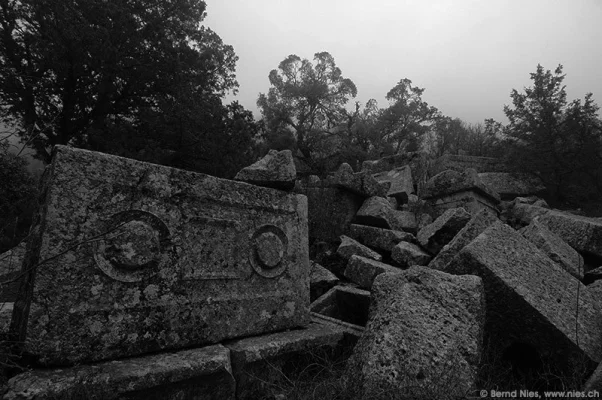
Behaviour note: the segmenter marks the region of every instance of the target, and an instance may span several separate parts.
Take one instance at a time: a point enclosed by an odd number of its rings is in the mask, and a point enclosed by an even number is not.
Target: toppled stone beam
[[[552,232],[557,235],[577,251],[590,254],[597,257],[602,258],[602,220],[569,214],[554,210],[552,210],[540,216],[538,220]]]

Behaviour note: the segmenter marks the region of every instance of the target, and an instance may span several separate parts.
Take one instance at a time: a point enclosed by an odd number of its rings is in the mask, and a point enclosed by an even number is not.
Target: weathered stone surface
[[[304,369],[313,362],[317,362],[317,355],[336,348],[340,345],[344,337],[344,331],[333,324],[328,325],[313,323],[304,329],[270,334],[237,340],[226,345],[231,352],[232,368],[233,374],[236,380],[236,400],[247,399],[251,400],[272,398],[271,394],[274,387],[282,386],[287,379],[297,379]]]
[[[334,274],[319,264],[315,262],[311,262],[310,281],[310,301],[313,301],[321,296],[337,284],[339,280]]]
[[[453,170],[458,172],[462,172],[469,168],[474,169],[480,173],[489,172],[506,172],[508,169],[502,160],[497,158],[460,155],[445,154],[433,162],[430,171],[431,175],[435,175],[446,170]]]
[[[543,357],[563,365],[582,363],[584,359],[598,363],[602,357],[602,344],[600,337],[602,322],[596,302],[583,284],[574,278],[516,231],[497,221],[461,250],[446,269],[453,274],[474,274],[483,278],[487,300],[488,330],[500,346],[504,348],[518,341],[532,346]]]
[[[342,330],[345,336],[344,345],[348,348],[353,348],[363,333],[365,328],[361,326],[352,324],[341,320],[324,315],[312,312],[311,314],[312,318],[312,322],[325,325],[330,326],[334,325],[337,330]]]
[[[375,251],[365,246],[349,237],[344,235],[340,236],[341,242],[337,250],[338,255],[348,261],[352,255],[358,255],[379,261],[382,259],[381,255]]]
[[[429,264],[429,267],[446,272],[448,265],[461,249],[468,244],[493,223],[499,221],[497,217],[487,209],[484,209],[475,214],[471,219],[455,236],[437,255]]]
[[[438,399],[463,398],[474,389],[481,354],[485,315],[485,299],[482,280],[475,276],[455,276],[421,267],[413,267],[398,274],[383,274],[378,276],[373,286],[369,319],[366,329],[349,361],[346,376],[353,386],[355,398],[385,399],[394,398]]]
[[[427,183],[424,191],[422,194],[423,199],[438,198],[446,195],[450,195],[455,193],[469,191],[474,191],[487,198],[495,204],[499,203],[500,199],[499,195],[481,181],[476,170],[469,168],[463,172],[459,172],[451,170],[447,170],[439,173],[431,178]]]
[[[350,236],[356,240],[368,246],[388,252],[390,252],[395,245],[402,241],[410,242],[414,242],[416,241],[415,237],[411,233],[362,225],[352,224],[350,228]]]
[[[364,257],[354,255],[350,258],[345,271],[345,277],[351,281],[357,284],[364,289],[370,290],[375,277],[383,273],[393,273],[401,271],[400,269],[390,265]]]
[[[502,200],[511,200],[518,196],[540,195],[546,191],[546,188],[541,179],[533,175],[522,173],[492,172],[487,172],[483,173],[479,173],[478,175],[481,181],[487,186],[499,194]]]
[[[602,310],[602,280],[597,280],[592,283],[586,286],[587,291],[591,294],[593,298],[597,300],[600,307]]]
[[[584,262],[583,257],[579,254],[563,240],[559,237],[551,232],[535,218],[527,227],[522,228],[519,232],[526,238],[534,244],[541,250],[551,259],[576,278],[582,281],[584,274]]]
[[[551,231],[561,238],[577,251],[590,254],[598,257],[602,257],[602,220],[569,214],[554,210],[552,210],[547,213],[539,217],[539,221]]]
[[[332,242],[338,240],[339,236],[343,234],[348,234],[350,225],[360,207],[361,207],[364,200],[362,197],[341,189],[324,187],[326,188],[311,187],[306,190],[308,201],[309,237],[314,239]]]
[[[513,225],[520,226],[526,226],[530,224],[536,217],[547,214],[550,210],[548,208],[532,205],[525,203],[520,202],[516,202],[508,209],[508,219]]]
[[[229,350],[219,344],[203,348],[107,362],[94,365],[83,365],[65,369],[35,370],[18,375],[8,381],[8,390],[3,399],[11,400],[32,399],[94,399],[125,398],[135,400],[152,399],[171,399],[198,398],[218,400],[234,399],[235,391],[235,382],[231,371]]]
[[[288,190],[292,189],[295,185],[295,181],[297,176],[296,170],[291,151],[287,150],[278,151],[274,150],[270,150],[268,154],[263,158],[250,166],[244,168],[238,172],[234,179],[240,181],[262,186],[279,189]]]
[[[367,321],[370,302],[370,292],[365,290],[347,286],[339,285],[333,288],[311,304],[311,312],[341,320],[354,325],[361,326],[365,326]]]
[[[453,208],[446,211],[432,223],[424,227],[418,232],[417,239],[421,246],[432,254],[437,254],[445,245],[451,241],[454,237],[471,219],[471,215],[463,208]]]
[[[405,242],[401,242],[393,248],[391,254],[391,258],[402,267],[407,267],[413,265],[419,265],[423,266],[428,264],[431,261],[432,257],[418,246],[412,243]]]
[[[400,210],[390,210],[388,217],[388,222],[391,229],[401,231],[406,231],[415,234],[417,231],[418,224],[414,213],[410,211]]]
[[[98,153],[56,145],[51,165],[44,175],[43,202],[33,224],[24,265],[25,285],[14,308],[12,330],[23,343],[23,351],[37,356],[44,365],[94,361],[219,342],[224,339],[303,326],[309,323],[309,266],[307,236],[307,204],[304,196]]]
[[[587,285],[596,281],[601,280],[602,280],[602,266],[601,266],[588,271],[584,274],[584,276],[583,283]]]
[[[391,184],[386,196],[397,198],[399,204],[404,204],[408,202],[408,195],[415,193],[410,167],[406,165],[406,166],[393,169],[388,171],[378,173],[371,175],[379,182],[390,182]]]
[[[421,213],[417,219],[417,227],[418,231],[419,231],[425,227],[433,222],[433,219],[431,215],[427,213]]]
[[[435,218],[441,215],[448,209],[462,207],[468,212],[473,215],[482,210],[486,209],[494,213],[498,214],[498,208],[495,202],[490,197],[484,196],[478,191],[469,190],[467,191],[459,192],[448,195],[444,195],[438,198],[431,198],[426,203],[435,209],[433,215]]]
[[[329,177],[328,181],[331,185],[351,192],[363,197],[370,197],[374,196],[385,197],[388,190],[391,184],[388,182],[379,182],[370,175],[365,172],[354,173],[350,165],[346,163],[343,163],[333,176]]]
[[[389,202],[384,197],[371,197],[366,199],[356,214],[356,219],[358,223],[370,226],[378,227],[387,229],[391,229],[390,220],[390,215],[393,210]]]

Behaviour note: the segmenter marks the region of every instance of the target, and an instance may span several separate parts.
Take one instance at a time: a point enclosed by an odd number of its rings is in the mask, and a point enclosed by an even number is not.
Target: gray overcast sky
[[[413,84],[426,89],[423,99],[446,114],[475,124],[491,117],[506,124],[502,108],[511,102],[510,93],[513,88],[520,90],[531,84],[530,77],[539,62],[546,69],[554,70],[558,64],[563,64],[569,102],[592,91],[596,103],[602,106],[602,0],[344,0],[207,0],[207,17],[203,23],[220,35],[224,43],[232,45],[238,57],[237,76],[240,87],[237,97],[228,96],[228,100],[235,99],[260,117],[255,103],[260,92],[265,93],[269,90],[268,73],[291,53],[311,60],[316,52],[327,51],[333,56],[344,77],[350,78],[358,88],[357,100],[363,103],[374,97],[382,108],[388,106],[384,96],[401,78],[410,78]]]

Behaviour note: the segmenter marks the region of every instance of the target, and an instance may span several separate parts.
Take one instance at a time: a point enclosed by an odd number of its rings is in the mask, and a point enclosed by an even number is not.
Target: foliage
[[[174,152],[191,154],[219,163],[221,153],[213,153],[204,144],[194,147],[194,151],[187,147],[191,140],[206,142],[208,137],[226,143],[229,139],[220,138],[224,122],[233,112],[240,117],[240,106],[224,107],[220,100],[226,92],[237,88],[234,71],[237,59],[232,47],[224,44],[216,33],[200,24],[205,15],[205,2],[200,0],[176,0],[168,2],[153,0],[131,0],[116,2],[100,0],[1,0],[0,8],[0,98],[4,120],[20,127],[20,135],[31,140],[39,158],[49,161],[51,147],[56,144],[67,144],[112,152],[134,157],[141,151],[162,153],[156,146],[160,144],[167,146],[158,159]],[[232,123],[237,125],[249,118],[243,117]]]
[[[562,83],[565,77],[562,73],[562,64],[553,73],[538,64],[536,72],[530,75],[534,86],[525,88],[523,94],[514,89],[511,94],[513,106],[505,106],[504,111],[510,122],[505,128],[509,150],[510,163],[521,169],[538,173],[550,190],[553,200],[567,200],[570,192],[579,192],[586,196],[595,197],[602,194],[602,125],[598,117],[599,108],[594,102],[591,93],[586,95],[583,104],[580,99],[567,104],[565,87]]]

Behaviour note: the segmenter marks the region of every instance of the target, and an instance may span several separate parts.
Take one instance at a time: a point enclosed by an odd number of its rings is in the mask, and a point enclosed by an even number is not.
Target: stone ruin
[[[3,285],[4,329],[30,370],[12,377],[3,391],[5,399],[79,398],[236,399],[269,398],[274,381],[290,372],[291,360],[302,369],[313,363],[311,355],[323,350],[333,355],[350,354],[342,378],[348,399],[424,398],[468,398],[477,392],[483,362],[494,343],[516,373],[535,370],[542,360],[562,371],[584,367],[590,378],[579,390],[602,389],[602,337],[602,234],[602,220],[552,210],[537,196],[543,192],[539,181],[506,172],[497,160],[447,155],[433,162],[418,152],[366,162],[358,173],[345,164],[325,180],[314,176],[297,182],[291,153],[271,151],[264,159],[242,170],[233,181],[58,145],[43,179],[41,205],[30,234],[21,271],[0,271],[7,285]],[[531,364],[517,361],[516,353],[533,354]],[[13,317],[8,329],[5,315]]]

